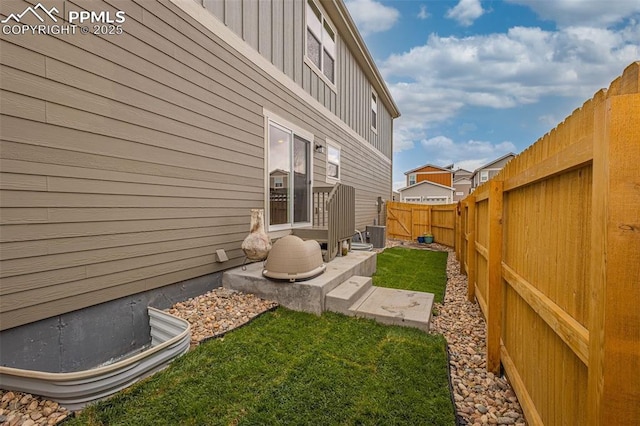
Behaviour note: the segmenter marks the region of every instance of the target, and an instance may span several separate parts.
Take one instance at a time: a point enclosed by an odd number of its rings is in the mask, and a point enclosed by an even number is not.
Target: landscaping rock
[[[218,288],[201,296],[177,304],[167,310],[171,314],[187,320],[191,325],[191,347],[195,346],[205,338],[225,333],[246,323],[256,316],[276,306],[276,302],[264,300],[252,295],[222,288]],[[30,426],[53,425],[60,423],[68,417],[70,413],[56,402],[50,401],[40,397],[24,393],[0,390],[0,426]]]
[[[444,302],[440,304],[434,304],[434,310],[440,313],[436,316],[432,316],[430,331],[444,335],[448,343],[450,358],[450,369],[454,399],[459,420],[461,425],[516,424],[525,424],[524,416],[515,394],[505,377],[498,377],[486,370],[486,330],[485,321],[477,303],[467,302],[467,277],[461,274],[459,265],[452,250],[443,246],[437,248],[448,252],[447,273],[448,279]],[[431,244],[429,248],[415,247],[422,249],[435,249]],[[415,244],[406,242],[406,246],[411,247]],[[396,243],[391,245],[401,245]]]
[[[34,395],[18,392],[7,391],[0,389],[0,424],[11,426],[30,426],[53,425],[59,421],[67,417],[69,413],[66,408],[60,407],[58,403],[53,402]]]

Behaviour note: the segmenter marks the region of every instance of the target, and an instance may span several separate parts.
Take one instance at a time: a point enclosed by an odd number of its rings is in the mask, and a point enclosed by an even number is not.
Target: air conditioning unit
[[[366,229],[369,235],[370,241],[374,248],[384,248],[386,245],[386,226],[377,226],[367,226]]]

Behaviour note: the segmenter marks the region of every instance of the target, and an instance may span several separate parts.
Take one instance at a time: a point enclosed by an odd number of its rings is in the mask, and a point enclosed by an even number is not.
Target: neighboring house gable
[[[448,204],[453,202],[454,192],[454,188],[425,180],[420,182],[397,190],[400,194],[400,201],[412,203],[433,204]]]
[[[476,169],[473,173],[471,177],[472,190],[495,176],[509,161],[515,157],[515,154],[509,153],[492,161]]]
[[[446,186],[451,187],[453,183],[453,172],[451,169],[452,165],[448,167],[442,167],[429,164],[427,164],[404,173],[406,177],[406,185],[410,186],[423,181],[427,181]]]
[[[472,172],[464,169],[458,169],[454,171],[453,185],[454,189],[454,202],[460,201],[464,198],[470,193],[471,187],[471,178]]]

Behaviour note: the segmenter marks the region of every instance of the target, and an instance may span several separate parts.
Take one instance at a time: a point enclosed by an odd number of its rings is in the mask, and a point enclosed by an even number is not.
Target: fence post
[[[503,181],[493,179],[489,181],[490,186],[488,203],[489,225],[488,264],[487,320],[487,370],[499,375],[500,367],[500,345],[502,322],[503,288],[502,281],[502,251],[503,231],[502,226],[503,204]]]
[[[471,195],[467,197],[468,204],[467,217],[467,228],[468,232],[467,249],[467,269],[468,285],[467,298],[469,302],[474,302],[475,298],[476,270],[476,252],[475,243],[476,209],[476,201],[475,196]]]
[[[459,263],[460,263],[462,259],[461,252],[461,234],[462,236],[461,228],[461,211],[463,204],[460,200],[454,208],[454,246],[456,257]],[[461,270],[465,268],[461,268]]]
[[[640,179],[640,123],[637,119],[640,114],[640,63],[635,63],[626,69],[617,86],[612,85],[606,97],[603,90],[594,99],[594,135],[590,286],[589,357],[588,369],[587,416],[590,425],[613,424],[636,424],[640,416],[640,310],[637,305],[640,298],[640,285],[638,281],[640,274],[640,193],[638,186]]]

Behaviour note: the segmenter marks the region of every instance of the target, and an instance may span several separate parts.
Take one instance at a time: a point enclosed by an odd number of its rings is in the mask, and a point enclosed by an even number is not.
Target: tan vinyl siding
[[[317,141],[337,140],[342,148],[343,183],[356,186],[358,227],[371,223],[376,213],[375,198],[391,196],[390,162],[383,160],[342,128],[169,2],[94,2],[90,3],[91,9],[112,9],[111,3],[126,12],[125,34],[113,37],[73,36],[3,36],[0,46],[2,61],[0,135],[1,230],[0,235],[0,325],[4,329],[239,265],[244,260],[240,246],[249,229],[250,208],[264,208],[264,107],[314,134]],[[206,1],[207,6],[224,15],[257,20],[259,26],[265,22],[259,12],[265,4],[230,11],[226,2]],[[325,187],[325,155],[314,153],[314,182]],[[304,72],[302,51],[282,58],[293,62],[293,67],[282,64],[301,79]],[[215,263],[215,249],[225,249],[231,261]],[[304,14],[295,2],[280,2],[285,9],[292,3],[290,18]],[[245,37],[257,40],[243,24]],[[294,40],[292,46],[304,47]]]
[[[371,84],[338,32],[336,43],[336,81],[335,90],[324,81],[304,60],[306,32],[305,21],[305,0],[260,0],[256,9],[255,0],[219,0],[215,2],[204,0],[203,4],[206,8],[233,31],[312,96],[326,108],[342,120],[390,160],[392,155],[391,117],[383,102],[378,102],[378,132],[371,131],[371,117],[370,106]],[[256,44],[252,30],[257,24],[259,39]],[[237,16],[244,16],[244,23],[237,23]],[[203,1],[193,0],[199,3]]]

